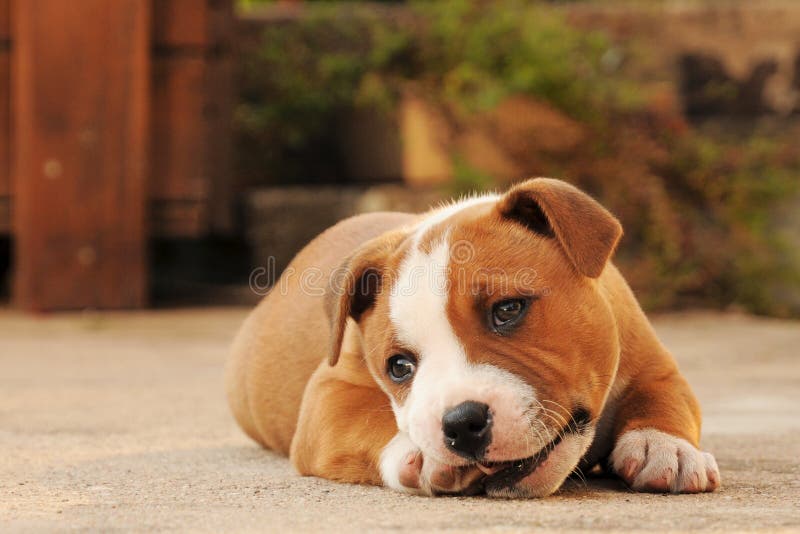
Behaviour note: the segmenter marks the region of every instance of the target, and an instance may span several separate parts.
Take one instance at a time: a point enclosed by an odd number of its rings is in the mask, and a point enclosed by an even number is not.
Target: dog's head
[[[544,496],[558,489],[586,451],[618,366],[619,348],[615,321],[598,280],[623,232],[617,220],[594,200],[565,182],[539,178],[522,183],[501,196],[478,197],[433,211],[413,227],[392,232],[363,245],[346,263],[329,304],[333,328],[332,364],[336,363],[347,321],[354,320],[361,335],[365,362],[376,381],[391,399],[398,426],[426,455],[448,465],[480,464],[489,474],[483,483],[489,496]]]

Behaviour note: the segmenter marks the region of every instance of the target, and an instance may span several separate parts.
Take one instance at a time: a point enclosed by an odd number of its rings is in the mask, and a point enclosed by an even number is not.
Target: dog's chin
[[[497,498],[534,498],[545,497],[557,491],[572,472],[588,449],[594,435],[594,428],[585,428],[577,432],[569,432],[551,442],[536,454],[528,458],[507,462],[498,462],[485,466],[494,471],[482,481],[487,496]]]

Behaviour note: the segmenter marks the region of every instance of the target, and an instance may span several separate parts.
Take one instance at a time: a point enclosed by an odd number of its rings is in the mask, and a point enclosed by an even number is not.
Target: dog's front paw
[[[712,491],[719,487],[720,481],[719,470],[714,456],[709,453],[700,451],[685,440],[654,429],[640,429],[627,432],[619,438],[611,455],[611,463],[614,471],[636,491],[684,493],[695,493]]]
[[[452,466],[440,463],[430,458],[425,458],[420,450],[413,444],[405,433],[398,433],[382,451],[380,469],[384,485],[393,489],[409,493],[424,495],[451,494],[469,494],[473,488],[477,488],[480,480],[484,475],[481,470],[473,466]]]

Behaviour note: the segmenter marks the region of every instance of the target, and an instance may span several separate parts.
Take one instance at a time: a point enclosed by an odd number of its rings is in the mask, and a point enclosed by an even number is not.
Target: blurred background
[[[420,211],[443,199],[477,190],[502,189],[517,180],[539,175],[563,178],[590,192],[619,217],[627,231],[615,259],[647,310],[711,308],[778,316],[800,316],[800,2],[549,2],[444,0],[436,2],[276,2],[247,0],[0,0],[0,294],[12,306],[31,311],[133,308],[256,302],[261,291],[252,289],[252,274],[262,267],[278,272],[308,239],[343,217],[359,212],[390,209]]]

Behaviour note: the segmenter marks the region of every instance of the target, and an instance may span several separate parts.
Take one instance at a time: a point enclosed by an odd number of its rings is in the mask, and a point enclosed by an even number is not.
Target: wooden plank
[[[204,47],[209,44],[209,13],[208,0],[153,0],[154,20],[154,36],[156,47],[170,47],[189,46]]]
[[[11,212],[10,197],[0,197],[0,234],[11,234]]]
[[[0,0],[0,234],[7,234],[11,232],[11,85],[11,58],[10,54],[11,40],[11,0]]]
[[[230,56],[206,58],[167,55],[154,58],[152,145],[152,177],[150,187],[150,197],[154,205],[153,231],[158,235],[198,236],[211,230],[222,233],[229,232],[233,226],[232,206],[233,200],[232,164],[233,62]]]
[[[233,102],[233,64],[230,53],[234,25],[233,0],[154,0],[154,28],[155,54],[153,68],[152,170],[150,192],[152,229],[155,235],[195,237],[213,231],[229,231],[232,227],[231,147]]]
[[[210,44],[218,50],[226,51],[231,49],[234,41],[234,29],[235,23],[234,0],[209,0],[210,9],[209,14],[209,28]]]
[[[204,58],[168,55],[155,57],[154,64],[152,145],[152,173],[150,196],[155,205],[153,230],[158,235],[198,236],[211,230],[222,233],[229,232],[233,227],[232,204],[235,185],[232,181],[232,121],[234,92],[233,85],[233,59],[227,55]]]
[[[232,0],[153,0],[154,16],[154,41],[157,48],[172,48],[193,47],[205,50],[212,48],[227,47],[230,43],[232,35],[232,28],[234,21]]]
[[[10,61],[9,52],[0,50],[0,233],[4,234],[10,232],[10,220],[9,209],[11,160],[10,145],[11,141],[10,134]]]
[[[168,200],[198,201],[207,199],[209,184],[207,157],[208,122],[204,116],[206,97],[207,65],[204,59],[194,57],[169,56],[154,58],[153,72],[152,167],[151,198],[161,201]]]
[[[211,230],[218,234],[228,234],[234,231],[234,221],[233,208],[235,200],[234,195],[239,188],[233,169],[233,118],[235,102],[235,89],[234,85],[235,67],[233,58],[228,55],[211,59],[208,68],[208,100],[205,114],[209,123],[207,143],[208,147],[209,199],[209,222]]]
[[[22,308],[37,310],[140,307],[146,303],[146,261],[145,220],[150,63],[150,0],[23,0],[15,3],[14,26],[15,162],[15,187],[14,224],[16,231],[15,300]],[[86,21],[103,21],[95,25]]]
[[[10,19],[11,11],[11,0],[0,0],[0,46],[2,46],[4,42],[11,40],[11,23]]]

